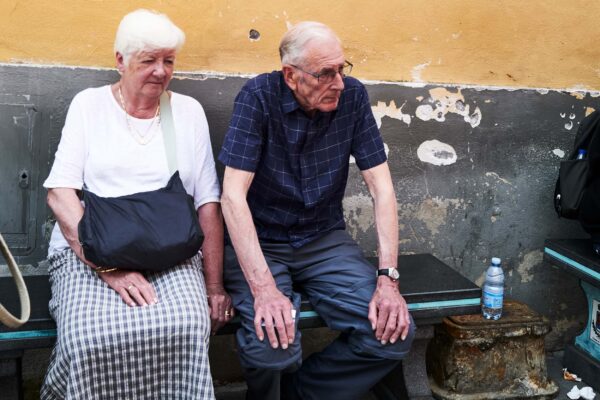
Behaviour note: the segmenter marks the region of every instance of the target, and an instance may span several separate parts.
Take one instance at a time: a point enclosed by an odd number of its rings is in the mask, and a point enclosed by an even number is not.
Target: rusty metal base
[[[427,368],[429,373],[431,389],[435,398],[445,399],[552,399],[560,389],[547,375],[544,341],[544,337],[549,331],[549,322],[531,310],[524,304],[506,301],[502,318],[497,321],[484,320],[479,314],[445,318],[441,325],[436,327],[435,336],[430,344],[427,355]]]

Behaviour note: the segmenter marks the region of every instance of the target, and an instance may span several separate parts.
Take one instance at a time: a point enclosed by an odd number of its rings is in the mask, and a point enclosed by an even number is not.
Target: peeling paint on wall
[[[586,107],[585,112],[585,116],[587,116],[594,112],[595,110],[595,108],[590,107]]]
[[[535,266],[542,263],[543,259],[543,252],[540,250],[533,250],[533,251],[526,253],[521,262],[516,269],[521,276],[521,283],[525,283],[533,281],[534,275],[533,270]]]
[[[565,154],[565,152],[563,150],[559,149],[555,149],[551,152],[560,158],[564,158]]]
[[[457,159],[457,155],[455,150],[451,145],[435,140],[430,140],[422,143],[417,150],[417,155],[420,160],[437,166],[448,165],[455,163]]]
[[[429,90],[430,96],[424,100],[427,104],[419,105],[416,110],[416,117],[424,121],[428,121],[433,119],[439,122],[444,122],[447,113],[453,113],[463,116],[465,122],[469,123],[473,129],[481,124],[482,114],[480,108],[476,107],[472,114],[470,111],[471,105],[465,103],[465,99],[459,88],[456,92],[452,92],[443,87],[439,87]]]
[[[559,114],[562,119],[567,119],[567,121],[564,125],[564,128],[568,130],[570,130],[572,129],[574,125],[573,121],[576,117],[576,114],[574,113],[569,113],[568,118],[566,113],[561,113]]]
[[[411,121],[411,115],[402,112],[402,108],[405,106],[406,102],[399,107],[397,107],[394,100],[391,100],[388,106],[386,102],[378,101],[377,106],[372,106],[372,111],[377,123],[378,128],[381,128],[382,122],[382,118],[386,116],[395,119],[399,120],[410,126]]]

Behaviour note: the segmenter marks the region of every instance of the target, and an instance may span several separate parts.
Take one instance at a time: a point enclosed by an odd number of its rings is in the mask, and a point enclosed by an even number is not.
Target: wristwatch
[[[377,277],[384,275],[384,276],[388,276],[391,280],[395,282],[399,279],[400,275],[397,268],[389,267],[391,268],[381,268],[377,270]]]

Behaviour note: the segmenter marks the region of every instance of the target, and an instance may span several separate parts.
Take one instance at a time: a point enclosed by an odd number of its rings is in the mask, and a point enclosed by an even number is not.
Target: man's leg
[[[282,373],[294,371],[301,365],[301,359],[300,332],[296,329],[295,341],[285,350],[280,347],[276,349],[272,348],[265,334],[265,339],[261,342],[256,335],[254,324],[254,299],[240,267],[232,247],[227,245],[225,249],[224,278],[225,288],[232,298],[233,304],[241,321],[241,327],[236,333],[240,361],[248,387],[247,400],[280,400],[280,378]],[[297,310],[300,310],[300,296],[292,291],[291,278],[286,266],[272,261],[269,257],[269,245],[264,245],[268,248],[263,248],[264,253],[279,290],[291,300]],[[279,251],[281,245],[277,244],[272,246],[275,253]]]
[[[320,353],[316,353],[303,362],[302,368],[293,376],[292,383],[297,393],[297,397],[303,400],[322,399],[334,400],[339,399],[358,399],[396,366],[399,361],[407,355],[414,336],[415,328],[411,318],[411,329],[406,340],[384,345],[377,341],[368,318],[368,306],[376,285],[375,269],[364,257],[361,250],[345,231],[335,231],[299,249],[295,258],[298,262],[290,267],[294,280],[301,283],[313,306],[331,329],[340,331],[341,335]]]

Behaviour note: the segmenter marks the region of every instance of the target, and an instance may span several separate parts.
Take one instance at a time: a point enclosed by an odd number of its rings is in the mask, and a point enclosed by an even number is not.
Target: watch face
[[[389,268],[391,269],[388,269],[390,277],[395,280],[399,279],[399,274],[398,270],[394,268]]]

